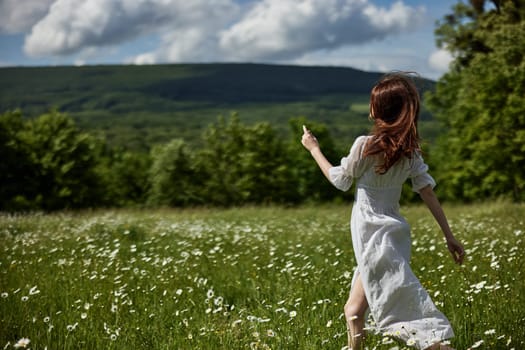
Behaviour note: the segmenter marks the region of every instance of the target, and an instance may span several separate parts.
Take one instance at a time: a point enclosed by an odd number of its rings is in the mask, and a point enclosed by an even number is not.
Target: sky
[[[351,67],[367,71],[384,72],[395,70],[410,70],[430,79],[438,79],[448,68],[451,57],[449,53],[436,47],[434,33],[436,20],[451,12],[451,8],[458,0],[405,0],[397,1],[375,0],[0,0],[0,66],[43,66],[66,65],[241,62]]]

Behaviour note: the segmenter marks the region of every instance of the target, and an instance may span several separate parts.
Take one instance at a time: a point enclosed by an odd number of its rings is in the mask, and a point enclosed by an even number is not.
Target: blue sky
[[[185,63],[198,62],[253,62],[283,64],[346,66],[370,71],[413,70],[428,78],[437,79],[446,71],[451,58],[447,52],[436,48],[434,35],[435,21],[449,13],[456,0],[425,1],[419,0],[387,1],[383,0],[0,0],[0,66]]]

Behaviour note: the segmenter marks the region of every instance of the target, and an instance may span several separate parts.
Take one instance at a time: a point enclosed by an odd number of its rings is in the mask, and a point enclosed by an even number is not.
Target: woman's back
[[[356,194],[358,198],[367,195],[373,203],[384,203],[389,206],[393,206],[398,204],[400,198],[402,187],[407,179],[411,178],[413,191],[417,192],[423,187],[430,184],[433,188],[435,183],[432,177],[427,173],[428,167],[424,162],[420,154],[416,152],[409,158],[403,156],[383,174],[376,172],[377,166],[380,163],[379,156],[375,155],[364,156],[364,152],[367,144],[372,140],[373,136],[361,136],[356,139],[348,156],[341,159],[341,166],[332,168],[331,171],[331,180],[334,185],[340,189],[347,190],[355,180],[356,184]]]

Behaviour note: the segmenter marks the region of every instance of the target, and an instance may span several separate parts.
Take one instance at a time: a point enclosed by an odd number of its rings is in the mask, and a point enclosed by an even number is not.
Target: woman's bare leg
[[[358,275],[354,284],[351,290],[349,298],[344,307],[344,312],[348,328],[348,346],[354,350],[360,350],[363,338],[364,338],[365,313],[368,308],[368,303],[364,291],[360,275]]]

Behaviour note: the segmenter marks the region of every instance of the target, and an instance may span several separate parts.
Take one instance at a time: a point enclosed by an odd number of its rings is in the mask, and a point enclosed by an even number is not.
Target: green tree
[[[193,153],[191,154],[185,142],[179,139],[175,139],[165,145],[159,145],[154,147],[151,152],[152,162],[151,168],[149,173],[151,186],[148,201],[151,205],[158,206],[184,206],[198,204],[202,204],[203,199],[199,196],[202,190],[202,186],[196,166]]]
[[[151,157],[148,153],[140,152],[134,152],[118,148],[109,148],[105,143],[99,157],[100,159],[97,163],[97,172],[103,180],[104,193],[101,199],[101,204],[114,207],[133,207],[142,206],[146,203],[148,193],[150,186],[150,180],[149,173],[151,165]]]
[[[426,96],[432,110],[444,124],[447,131],[440,139],[433,153],[434,162],[438,168],[437,179],[442,179],[440,187],[448,198],[472,200],[489,197],[502,196],[520,200],[525,200],[525,63],[523,55],[525,51],[525,4],[521,1],[492,1],[494,6],[487,10],[481,5],[482,1],[471,1],[470,5],[462,4],[455,7],[456,11],[452,16],[456,21],[445,21],[436,31],[439,44],[450,50],[456,57],[449,72],[438,81],[435,91]]]
[[[38,173],[34,180],[37,185],[35,204],[45,210],[53,210],[67,208],[76,208],[97,206],[100,202],[101,190],[100,178],[95,171],[97,160],[97,139],[77,128],[73,120],[69,117],[56,111],[51,111],[27,122],[27,126],[21,134],[21,139],[29,147],[31,162],[37,165]]]
[[[204,187],[207,191],[206,196],[210,203],[222,205],[235,205],[249,203],[282,202],[288,202],[295,198],[295,186],[286,157],[284,145],[271,126],[267,123],[259,123],[252,126],[243,125],[236,114],[234,114],[227,120],[221,116],[217,123],[209,127],[204,134],[204,147],[198,155],[201,172],[205,174]]]
[[[8,211],[34,209],[32,203],[37,194],[37,189],[38,185],[35,180],[38,173],[38,165],[31,159],[31,150],[21,137],[26,127],[21,111],[3,113],[0,118],[0,211]]]

